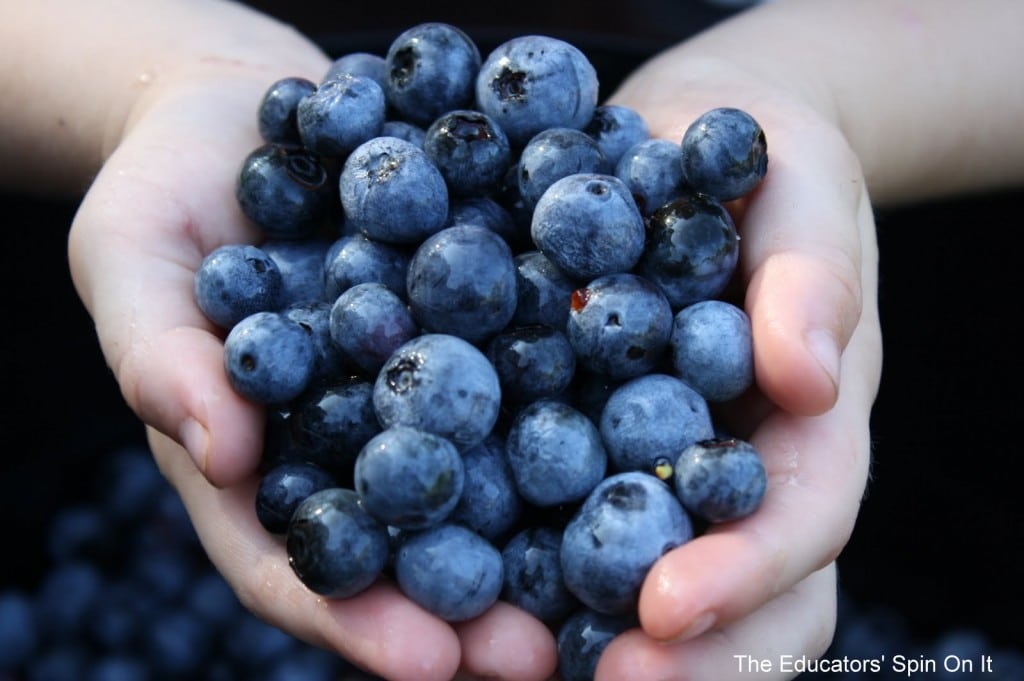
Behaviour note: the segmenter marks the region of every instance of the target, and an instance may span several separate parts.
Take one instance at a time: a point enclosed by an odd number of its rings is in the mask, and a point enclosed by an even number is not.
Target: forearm
[[[836,123],[861,161],[873,199],[881,202],[927,198],[955,192],[1004,187],[1024,182],[1024,136],[1020,131],[1024,115],[1024,84],[1019,73],[1024,61],[1024,44],[1017,33],[1024,24],[1024,5],[1016,0],[775,0],[721,24],[658,58],[666,71],[686,71],[685,63],[713,71],[723,65],[765,85],[787,88]]]
[[[29,3],[2,0],[4,20],[0,25],[0,124],[0,187],[41,194],[76,193],[84,190],[90,178],[116,146],[147,99],[187,78],[230,78],[265,89],[276,76],[306,74],[316,77],[327,61],[305,38],[275,21],[239,5],[219,0],[38,0]]]

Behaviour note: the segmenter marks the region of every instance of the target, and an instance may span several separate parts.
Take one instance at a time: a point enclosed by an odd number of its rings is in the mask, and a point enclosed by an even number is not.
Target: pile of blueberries
[[[711,411],[754,385],[750,318],[728,299],[739,252],[739,234],[726,204],[751,193],[767,171],[765,132],[745,110],[721,106],[697,118],[678,142],[652,137],[642,116],[628,107],[599,104],[597,72],[584,54],[569,42],[539,34],[514,37],[484,56],[467,33],[446,23],[424,23],[400,33],[385,54],[353,53],[338,57],[319,83],[293,76],[270,84],[256,112],[263,143],[242,160],[235,195],[243,213],[265,236],[259,244],[225,244],[208,254],[195,276],[196,303],[224,335],[225,371],[237,393],[268,408],[264,460],[255,510],[265,530],[282,537],[294,572],[309,589],[326,597],[350,598],[385,574],[423,608],[453,623],[478,616],[500,598],[523,608],[558,631],[563,681],[589,677],[602,646],[593,646],[593,629],[615,632],[633,623],[640,584],[655,560],[714,524],[753,514],[766,491],[766,471],[754,447],[724,431]]]

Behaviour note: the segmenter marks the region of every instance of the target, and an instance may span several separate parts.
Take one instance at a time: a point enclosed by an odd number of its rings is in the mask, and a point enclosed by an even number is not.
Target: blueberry
[[[723,107],[710,110],[698,117],[685,131],[682,138],[682,164],[688,184],[701,193],[709,194],[722,201],[734,200],[751,192],[763,178],[767,169],[767,148],[765,134],[758,122],[748,113],[740,109]]]
[[[292,515],[299,504],[308,496],[314,492],[336,486],[335,477],[326,470],[312,463],[296,462],[280,464],[263,474],[257,488],[255,504],[257,518],[264,529],[273,534],[285,534]]]
[[[421,126],[402,120],[385,120],[380,132],[380,136],[384,136],[397,137],[413,144],[418,147],[423,148],[426,137],[426,129]]]
[[[487,228],[501,236],[515,252],[519,245],[524,239],[522,234],[511,215],[503,206],[491,197],[481,196],[457,197],[451,204],[447,227],[459,224],[476,224]]]
[[[581,364],[592,370],[616,379],[632,378],[652,371],[659,363],[669,343],[673,317],[671,307],[662,292],[645,278],[628,272],[599,277],[574,292],[567,327],[567,335]]]
[[[459,196],[475,196],[484,195],[498,186],[511,162],[511,150],[507,136],[495,122],[485,114],[476,110],[456,109],[443,114],[426,129],[423,144],[424,151],[439,169],[447,182],[451,194]]]
[[[354,285],[339,296],[331,307],[330,316],[330,335],[334,342],[348,358],[368,375],[375,376],[388,358],[397,348],[419,334],[419,329],[406,303],[392,290],[383,284],[373,281]]]
[[[469,107],[473,102],[473,88],[481,62],[480,52],[473,40],[458,27],[438,22],[428,22],[413,26],[399,34],[390,45],[385,56],[386,68],[386,91],[388,102],[404,119],[416,124],[426,126],[448,111]]]
[[[260,404],[281,404],[292,400],[305,390],[313,374],[315,358],[314,342],[310,334],[298,324],[278,312],[258,312],[242,320],[232,328],[225,340],[224,349],[225,369],[232,387],[243,396]]]
[[[463,451],[462,456],[464,467],[464,482],[462,495],[448,519],[453,522],[464,525],[493,542],[505,536],[514,526],[523,513],[523,503],[518,494],[506,451],[505,438],[493,432],[480,443]]]
[[[346,598],[356,595],[370,586],[382,572],[389,555],[389,540],[386,528],[363,510],[356,491],[342,488],[331,488],[312,493],[295,509],[286,536],[286,548],[292,569],[305,586],[315,593],[329,597]]]
[[[327,298],[324,280],[324,263],[327,251],[334,242],[323,238],[310,238],[296,241],[274,240],[264,242],[261,247],[274,261],[281,273],[284,289],[281,302],[282,308],[297,304],[302,304],[318,301],[333,302]]]
[[[345,74],[355,76],[369,77],[376,82],[383,92],[386,87],[386,65],[384,57],[378,54],[357,51],[343,54],[335,59],[330,65],[322,77],[321,82],[329,81]]]
[[[304,147],[322,157],[345,157],[360,144],[378,135],[385,120],[386,104],[384,93],[379,84],[370,77],[343,73],[319,84],[316,91],[300,100],[297,109],[297,124]]]
[[[434,434],[408,427],[396,426],[384,430],[367,442],[356,459],[354,471],[354,483],[364,509],[384,524],[401,529],[419,530],[436,525],[447,518],[457,504],[464,485],[464,467],[459,452],[451,442]]]
[[[604,172],[611,172],[627,149],[649,138],[650,132],[645,119],[633,108],[621,105],[603,104],[596,107],[592,117],[583,130],[595,139],[605,158],[608,165]]]
[[[35,598],[36,617],[39,635],[45,639],[67,639],[83,632],[104,591],[104,576],[98,565],[79,559],[55,565],[44,575],[38,586]]]
[[[643,253],[645,237],[644,221],[629,190],[622,181],[611,175],[582,173],[565,177],[553,183],[536,203],[531,223],[531,236],[538,249],[570,276],[582,280],[589,280],[602,275],[630,271]]]
[[[497,121],[514,145],[522,145],[541,130],[553,127],[566,127],[581,129],[592,119],[597,103],[599,86],[596,71],[585,55],[573,45],[557,38],[540,35],[526,35],[513,38],[496,47],[481,64],[475,86],[476,106]]]
[[[536,526],[521,530],[508,541],[502,550],[504,569],[504,586],[502,594],[504,600],[524,610],[543,622],[561,622],[578,607],[579,603],[565,586],[562,576],[560,557],[562,531],[552,527]]]
[[[535,206],[543,193],[556,181],[570,175],[582,173],[598,173],[607,171],[607,164],[603,153],[594,138],[579,129],[563,127],[553,127],[540,131],[530,139],[520,153],[518,161],[518,183],[520,195],[528,206]]]
[[[346,357],[343,351],[332,339],[330,321],[332,306],[326,302],[317,300],[312,302],[293,304],[281,312],[286,318],[296,323],[309,334],[313,343],[314,357],[307,386],[334,382],[342,372],[345,366]]]
[[[431,162],[422,148],[410,142],[394,137],[377,137],[358,146],[345,161],[340,178],[340,196],[347,222],[367,236],[388,243],[415,244],[444,227],[448,216],[449,198],[446,183],[438,168]]]
[[[376,415],[383,426],[404,425],[435,433],[452,441],[462,450],[479,443],[492,431],[497,420],[501,399],[500,383],[495,370],[482,351],[463,339],[452,335],[427,333],[411,340],[396,350],[382,368],[375,381],[373,399]]]
[[[402,298],[406,295],[405,284],[411,253],[404,249],[369,238],[361,234],[348,234],[340,237],[332,246],[325,259],[324,276],[325,293],[328,300],[335,301],[337,297],[356,284],[374,282],[385,285]]]
[[[228,329],[243,318],[254,312],[277,309],[283,297],[283,282],[281,272],[271,257],[260,248],[247,244],[227,244],[214,249],[203,260],[194,277],[194,295],[199,308],[209,320],[222,329]]]
[[[700,301],[716,297],[725,289],[735,271],[739,255],[739,238],[732,218],[719,201],[707,195],[685,192],[655,211],[648,222],[650,228],[644,252],[635,270],[652,281],[661,289],[675,309]]]
[[[399,586],[404,594],[425,609],[443,619],[452,622],[464,621],[477,617],[495,603],[499,596],[503,585],[503,566],[500,552],[484,538],[465,527],[449,523],[443,523],[432,528],[414,533],[403,540],[395,557],[395,573]]]
[[[493,231],[478,225],[455,225],[443,229],[423,242],[412,256],[407,275],[407,294],[414,318],[426,331],[455,335],[475,343],[484,341],[507,326],[515,311],[517,300],[515,267],[511,250],[507,243]]]
[[[629,148],[621,157],[614,169],[614,174],[626,184],[633,196],[641,212],[645,217],[651,215],[659,208],[682,193],[685,181],[681,164],[681,149],[679,144],[659,138],[645,140]]]
[[[373,385],[365,380],[356,379],[318,387],[308,391],[292,402],[286,424],[294,452],[286,459],[310,461],[340,477],[350,473],[357,454],[370,439],[381,431],[373,407]]]
[[[656,462],[662,458],[675,459],[681,451],[695,442],[711,438],[715,433],[707,403],[702,396],[681,380],[665,374],[651,373],[631,379],[613,390],[606,401],[600,417],[599,428],[613,466],[620,471],[635,470],[654,472]]]
[[[601,655],[614,637],[639,624],[635,614],[613,615],[596,612],[588,608],[580,608],[561,624],[557,633],[558,669],[560,681],[592,681]]]
[[[507,435],[507,453],[519,494],[534,506],[548,507],[582,500],[604,478],[607,465],[607,455],[597,427],[582,413],[567,403],[551,399],[542,399],[529,404],[516,415]]]
[[[766,491],[767,479],[765,468],[759,454],[751,444],[742,440],[733,438],[703,440],[690,445],[679,454],[674,467],[674,485],[677,496],[686,508],[696,515],[713,523],[739,519],[750,515],[760,504]]]
[[[486,352],[498,375],[501,384],[503,397],[508,404],[525,404],[541,398],[560,396],[569,386],[575,373],[576,358],[573,348],[563,332],[541,325],[514,328],[493,337],[487,345]]]
[[[726,301],[706,300],[687,306],[675,314],[670,341],[671,362],[676,375],[696,390],[710,402],[721,402],[736,398],[754,383],[752,336],[750,319],[742,309]]]
[[[631,471],[614,474],[605,479],[592,491],[564,530],[561,557],[564,579],[569,590],[585,605],[599,612],[614,614],[629,613],[635,609],[641,586],[651,566],[666,552],[689,541],[694,535],[689,517],[670,487],[654,476],[644,472]]]
[[[540,251],[528,250],[517,254],[514,258],[516,267],[518,300],[512,323],[518,326],[526,326],[536,324],[544,325],[561,331],[565,331],[571,304],[572,294],[578,286],[578,282],[571,278]]]
[[[285,77],[274,82],[266,91],[258,107],[258,126],[260,134],[265,142],[284,145],[299,146],[302,142],[297,125],[297,110],[299,101],[304,97],[316,91],[316,84],[307,79],[299,77]]]
[[[243,213],[271,239],[301,239],[309,237],[325,224],[337,195],[326,170],[317,156],[301,148],[267,143],[252,151],[243,161],[236,183],[236,199]]]
[[[39,645],[39,633],[33,600],[27,592],[8,587],[0,593],[0,671],[9,671],[22,666],[29,661]]]

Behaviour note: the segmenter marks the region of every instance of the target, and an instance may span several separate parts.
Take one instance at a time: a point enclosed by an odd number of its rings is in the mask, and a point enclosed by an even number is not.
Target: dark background
[[[985,630],[995,645],[1019,645],[1024,639],[1024,596],[1020,458],[1021,368],[1015,318],[1020,271],[1015,261],[1020,222],[1017,211],[1024,189],[880,211],[877,218],[881,257],[880,305],[884,336],[884,376],[872,420],[875,455],[872,479],[854,535],[839,561],[843,592],[864,607],[878,605],[900,612],[916,634],[926,638],[960,625]],[[142,442],[143,430],[125,405],[99,351],[94,329],[71,285],[66,258],[66,237],[77,203],[0,195],[10,254],[0,275],[9,305],[4,329],[5,451],[0,460],[0,515],[11,529],[0,584],[34,585],[46,568],[43,530],[57,508],[92,492],[82,486],[102,458],[121,445]],[[469,5],[461,11],[414,9],[395,15],[393,3],[377,17],[365,3],[357,22],[343,15],[341,3],[293,3],[287,15],[277,3],[258,3],[317,39],[330,51],[381,50],[401,29],[423,20],[445,20],[463,27],[484,46],[513,35],[541,30],[573,40],[593,61],[608,88],[656,48],[725,14],[702,5],[689,16],[660,21],[638,2],[624,18],[599,4],[525,7],[495,29],[491,4]],[[336,10],[337,23],[322,20]]]

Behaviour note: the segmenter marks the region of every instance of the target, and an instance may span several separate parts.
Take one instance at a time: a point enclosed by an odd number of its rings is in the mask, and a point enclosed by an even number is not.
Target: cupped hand
[[[816,657],[825,651],[835,629],[836,560],[852,532],[867,479],[870,456],[869,418],[880,380],[881,342],[876,299],[877,255],[872,211],[860,165],[828,111],[827,101],[809,89],[748,74],[724,61],[689,56],[683,47],[657,57],[630,77],[610,100],[639,110],[655,135],[679,142],[688,124],[707,109],[730,105],[750,112],[765,129],[769,158],[767,175],[752,195],[731,204],[741,238],[740,278],[753,331],[757,393],[722,409],[722,418],[735,433],[750,440],[763,456],[770,482],[762,506],[748,518],[720,525],[662,557],[649,572],[639,599],[640,626],[610,643],[598,668],[597,678],[720,679],[749,677],[751,669],[737,666],[744,655],[771,662],[777,679],[795,675],[780,669],[781,655]]]

